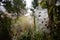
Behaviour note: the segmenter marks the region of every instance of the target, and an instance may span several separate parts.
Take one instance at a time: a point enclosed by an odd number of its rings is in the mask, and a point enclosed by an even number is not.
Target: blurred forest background
[[[60,0],[0,0],[0,40],[60,40]],[[36,29],[38,26],[35,25],[37,24],[35,19],[36,19],[37,14],[40,16],[38,17],[42,16],[37,13],[39,12],[34,10],[36,10],[36,8],[39,10],[42,8],[42,10],[47,9],[47,13],[46,17],[48,14],[48,19],[50,20],[47,20],[48,24],[48,27],[46,23],[45,27],[41,26],[40,26],[38,27],[43,27],[41,30],[36,31]],[[46,26],[47,29],[45,29],[50,31],[43,31],[43,28],[44,30]],[[43,20],[41,24],[44,25],[42,23],[44,23],[44,21]],[[43,19],[46,20],[45,18]],[[41,22],[41,21],[37,21],[40,22]],[[41,5],[41,8],[40,7]],[[43,16],[44,17],[46,16]]]

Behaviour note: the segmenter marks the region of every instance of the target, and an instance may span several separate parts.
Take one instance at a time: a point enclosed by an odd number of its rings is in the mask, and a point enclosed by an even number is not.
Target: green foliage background
[[[60,40],[60,12],[57,12],[57,10],[60,10],[60,6],[57,7],[55,4],[56,4],[57,0],[44,0],[39,4],[43,7],[41,8],[47,8],[49,16],[50,21],[49,24],[48,29],[52,30],[51,31],[51,33],[49,34],[51,37],[51,40],[55,40]],[[11,35],[10,34],[11,30],[10,26],[11,28],[11,21],[12,21],[9,17],[8,19],[5,15],[4,19],[2,18],[1,17],[2,14],[0,14],[0,40],[11,40]],[[39,32],[33,31],[33,33],[30,29],[26,35],[25,31],[24,34],[20,37],[18,37],[18,40],[50,40],[50,39],[47,39],[48,35],[47,37],[45,32]],[[13,0],[14,6],[13,4],[12,6],[10,1],[7,1],[6,4],[5,8],[6,8],[8,12],[15,12],[20,13],[21,8],[22,9],[26,9],[23,7],[25,7],[25,3],[24,5],[22,1],[24,0]],[[35,9],[38,5],[38,1],[36,0],[34,0],[33,6]],[[0,13],[1,13],[1,12],[0,11]],[[40,35],[40,33],[41,33],[41,34]]]

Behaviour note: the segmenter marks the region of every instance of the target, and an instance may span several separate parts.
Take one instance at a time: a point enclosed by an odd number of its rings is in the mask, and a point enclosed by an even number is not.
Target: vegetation
[[[20,18],[17,19],[15,20],[12,20],[12,19],[7,17],[6,15],[5,16],[3,12],[0,12],[0,40],[13,40],[13,39],[16,39],[16,40],[60,40],[60,5],[58,6],[55,5],[56,4],[57,0],[44,0],[41,3],[38,3],[38,1],[37,0],[34,0],[33,5],[34,8],[36,8],[38,6],[38,4],[40,4],[42,6],[42,8],[47,8],[48,11],[48,15],[49,15],[49,26],[47,28],[50,29],[51,32],[48,34],[43,31],[38,31],[37,33],[36,30],[34,30],[30,28],[32,26],[30,25],[27,20],[30,20],[28,19],[29,18],[24,16],[24,17],[19,16]],[[13,4],[11,4],[11,1],[7,0],[5,2],[2,3],[5,3],[6,5],[3,6],[5,7],[9,15],[9,13],[12,13],[12,14],[16,12],[18,15],[17,16],[20,14],[22,14],[21,12],[22,11],[22,9],[25,10],[25,4],[23,3],[23,0],[13,0]],[[22,25],[23,27],[26,27],[24,30],[21,30]],[[34,25],[35,25],[35,20],[33,26],[35,27]],[[1,17],[3,15],[4,16],[3,18]],[[35,16],[33,15],[34,16],[34,19],[35,19]],[[33,13],[35,12],[33,11]],[[50,38],[48,38],[50,36]],[[58,9],[58,12],[57,12]],[[16,26],[16,25],[18,25]],[[27,27],[29,27],[27,28]],[[24,14],[24,13],[23,13]],[[25,30],[26,29],[26,30]],[[15,37],[15,38],[14,38]]]
[[[0,40],[11,40],[11,36],[12,38],[11,33],[11,26],[12,22],[11,24],[12,19],[7,17],[3,12],[0,12]],[[24,5],[22,0],[13,0],[13,4],[10,3],[12,2],[8,0],[4,0],[6,1],[3,1],[3,3],[7,4],[3,6],[6,8],[6,9],[9,15],[10,12],[11,14],[12,12],[12,14],[16,12],[18,15],[17,16],[20,14],[22,9],[26,9],[24,8],[25,4]],[[1,3],[2,1],[3,0],[0,1]],[[2,15],[3,17],[4,18],[1,17]]]

